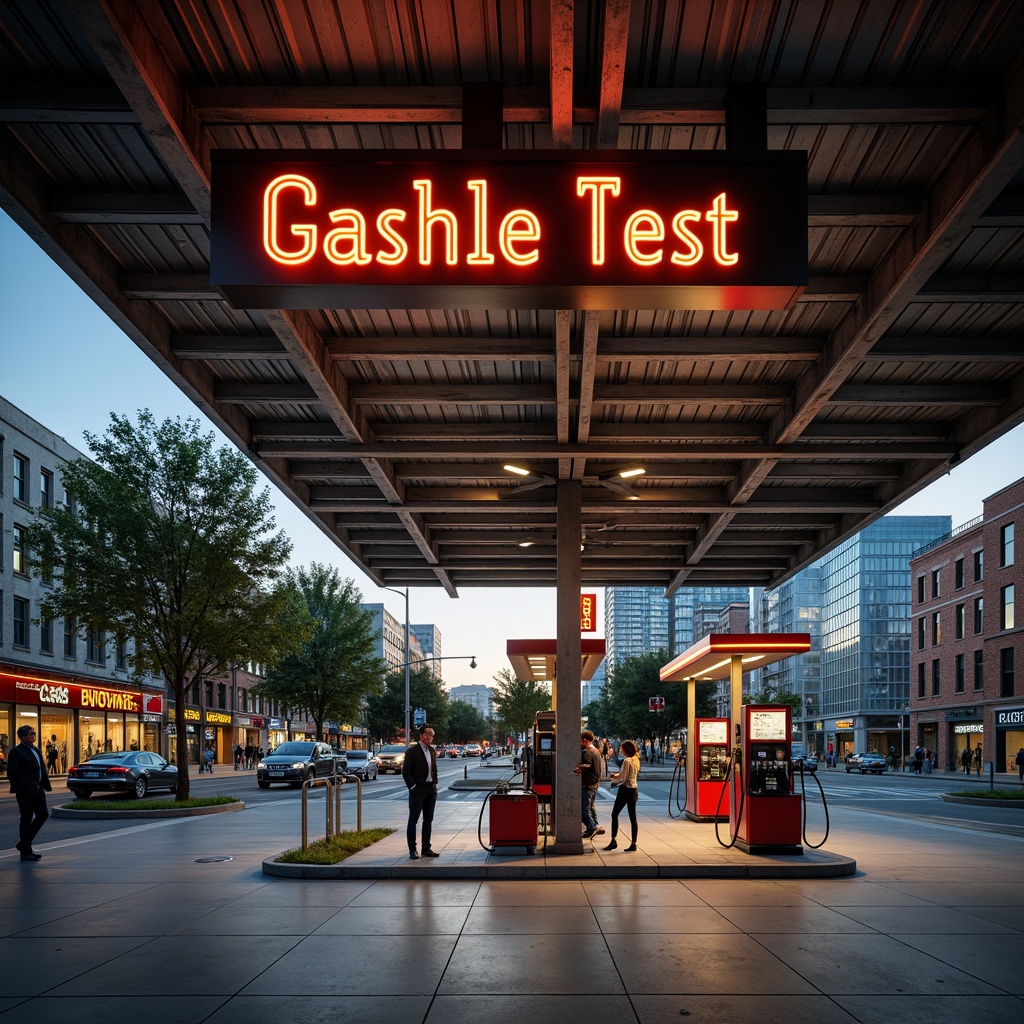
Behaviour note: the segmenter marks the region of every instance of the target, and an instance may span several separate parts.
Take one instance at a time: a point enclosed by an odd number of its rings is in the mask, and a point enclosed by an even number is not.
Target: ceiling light
[[[525,477],[532,475],[532,470],[511,464],[505,464],[503,469],[514,474]]]
[[[523,540],[518,543],[518,547],[524,548],[528,548],[534,545],[536,542],[532,540]]]
[[[646,471],[644,467],[635,467],[621,470],[618,474],[620,478],[625,479],[644,475]]]

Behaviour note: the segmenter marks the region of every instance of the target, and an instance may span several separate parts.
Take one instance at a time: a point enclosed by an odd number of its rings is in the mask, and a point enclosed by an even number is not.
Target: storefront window
[[[106,717],[106,727],[107,735],[104,749],[108,751],[120,751],[126,749],[124,734],[124,715],[115,713],[108,713]]]
[[[56,710],[45,708],[41,710],[37,742],[46,759],[47,769],[51,774],[66,773],[68,768],[68,751],[72,743],[73,712],[69,710]]]
[[[82,712],[79,719],[79,760],[85,760],[104,750],[105,734],[105,721],[103,716],[94,714],[88,715]]]

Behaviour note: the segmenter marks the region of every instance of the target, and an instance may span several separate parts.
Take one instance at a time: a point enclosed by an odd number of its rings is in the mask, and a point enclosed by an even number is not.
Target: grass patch
[[[305,850],[299,849],[291,850],[276,858],[276,862],[283,863],[316,864],[325,865],[336,864],[365,848],[395,832],[394,828],[374,828],[360,831],[349,830],[327,839],[321,839],[310,843]]]
[[[80,810],[114,811],[135,810],[177,810],[216,806],[240,802],[240,797],[229,795],[192,798],[185,801],[178,801],[174,799],[161,799],[139,800],[132,798],[117,800],[74,799],[71,803],[64,805],[65,809]]]
[[[975,789],[969,790],[953,791],[947,795],[968,798],[1004,800],[1014,802],[1024,801],[1024,788],[1010,790],[1010,789],[996,789],[990,790],[979,790]]]

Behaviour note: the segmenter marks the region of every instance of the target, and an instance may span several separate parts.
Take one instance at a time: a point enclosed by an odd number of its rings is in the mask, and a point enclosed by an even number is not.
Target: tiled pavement
[[[690,1022],[966,1024],[1020,1020],[1024,1014],[1024,841],[1016,835],[834,809],[827,852],[856,859],[856,875],[838,878],[620,878],[610,870],[624,853],[587,855],[585,877],[524,880],[506,878],[299,880],[264,875],[263,861],[299,842],[299,805],[293,793],[237,813],[140,823],[86,838],[39,844],[41,863],[20,863],[14,850],[0,854],[0,1019],[66,1024],[72,1020],[171,1022],[316,1022],[562,1024],[570,1012],[620,1022]],[[438,865],[470,857],[479,803],[441,800],[436,821]],[[712,826],[671,821],[659,803],[642,804],[640,847],[650,861],[678,834],[705,832]],[[402,800],[367,800],[363,825],[404,825]]]

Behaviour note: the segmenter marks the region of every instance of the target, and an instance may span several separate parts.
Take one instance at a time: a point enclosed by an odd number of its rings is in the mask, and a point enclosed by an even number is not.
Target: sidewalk
[[[473,879],[300,880],[266,876],[262,864],[300,841],[300,805],[293,792],[234,813],[141,823],[77,839],[36,844],[43,861],[22,864],[13,850],[0,852],[0,1021],[64,1024],[70,1019],[143,1020],[148,1024],[318,1024],[372,1019],[373,1024],[478,1024],[484,1020],[563,1024],[569,1013],[609,1016],[618,1024],[678,1022],[828,1024],[942,1024],[1019,1019],[1024,995],[1024,887],[1020,867],[1024,841],[1012,836],[836,809],[826,850],[856,859],[857,873],[846,878],[617,878],[607,871],[613,856],[588,855],[586,877],[541,880]],[[444,865],[480,807],[474,801],[440,801],[436,825]],[[659,803],[643,802],[639,844],[644,854],[688,826],[671,821]],[[386,798],[366,802],[363,825],[404,828],[405,801]]]

